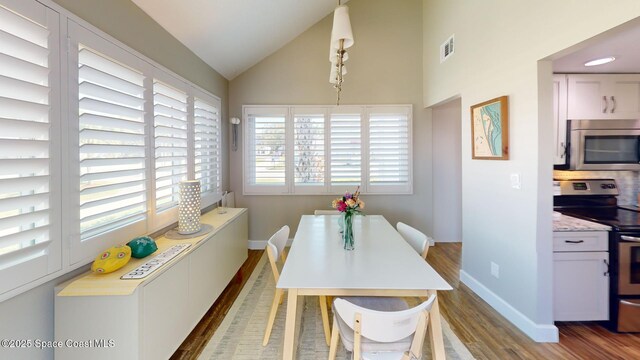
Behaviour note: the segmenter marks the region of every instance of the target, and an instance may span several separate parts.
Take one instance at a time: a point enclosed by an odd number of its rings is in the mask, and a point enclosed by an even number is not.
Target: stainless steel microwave
[[[625,170],[640,171],[640,120],[570,120],[568,124],[569,150],[569,166],[571,170]]]

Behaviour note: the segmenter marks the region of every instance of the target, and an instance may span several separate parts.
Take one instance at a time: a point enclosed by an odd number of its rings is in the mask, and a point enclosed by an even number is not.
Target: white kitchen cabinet
[[[567,113],[568,119],[636,119],[640,117],[640,74],[567,74],[568,84],[568,98]]]
[[[578,231],[576,232],[554,232],[554,281],[553,292],[555,321],[600,321],[609,319],[609,271],[608,266],[609,258],[607,240],[608,232]]]
[[[567,120],[567,78],[565,74],[555,74],[553,77],[553,86],[554,136],[555,151],[554,152],[554,165],[566,165],[566,142]]]

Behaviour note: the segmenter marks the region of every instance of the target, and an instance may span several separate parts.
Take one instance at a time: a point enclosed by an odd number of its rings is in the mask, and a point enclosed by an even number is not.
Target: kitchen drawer
[[[618,317],[618,331],[623,332],[635,332],[640,331],[640,299],[620,299],[618,304],[619,308]]]
[[[554,232],[553,241],[553,252],[571,252],[594,251],[608,251],[608,231],[576,231],[574,232]]]

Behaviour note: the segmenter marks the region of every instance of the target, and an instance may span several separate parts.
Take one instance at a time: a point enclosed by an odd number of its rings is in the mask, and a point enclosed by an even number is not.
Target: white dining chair
[[[354,360],[406,360],[421,359],[424,340],[428,325],[429,313],[437,295],[431,295],[427,300],[413,308],[409,308],[406,302],[400,298],[368,297],[338,298],[334,299],[333,308],[334,318],[329,355],[329,360],[334,360],[337,350],[338,340],[341,339],[346,351],[352,352]]]
[[[409,243],[416,252],[417,252],[426,260],[429,248],[429,238],[425,234],[414,228],[408,225],[401,222],[398,222],[396,226],[397,230],[401,235],[407,243]]]
[[[270,263],[276,285],[280,275],[280,270],[286,260],[285,249],[286,243],[288,239],[290,231],[289,227],[285,225],[274,234],[267,242],[266,250]],[[282,303],[284,296],[284,289],[276,288],[263,340],[263,347],[268,344],[279,305]],[[320,296],[319,300],[322,316],[326,343],[329,344],[330,338],[330,330],[328,318],[328,310],[326,296]]]
[[[315,210],[314,213],[314,215],[338,215],[341,213],[337,210]]]

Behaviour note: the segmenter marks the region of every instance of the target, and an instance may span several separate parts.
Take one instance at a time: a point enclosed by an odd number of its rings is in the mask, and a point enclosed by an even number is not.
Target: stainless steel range
[[[554,210],[564,214],[611,226],[612,229],[609,234],[610,282],[610,319],[608,324],[611,331],[624,332],[640,332],[640,210],[635,207],[618,206],[616,197],[619,192],[614,179],[587,179],[585,180],[554,180],[560,184],[559,190],[554,197]]]

